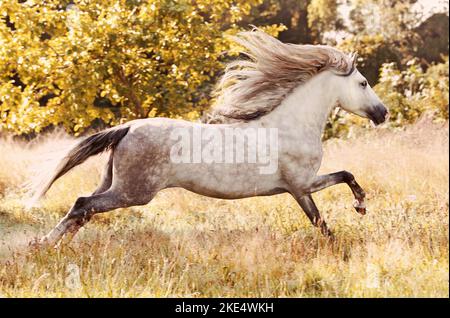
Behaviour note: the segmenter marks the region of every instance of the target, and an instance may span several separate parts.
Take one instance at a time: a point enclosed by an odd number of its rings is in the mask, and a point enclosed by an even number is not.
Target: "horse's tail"
[[[32,202],[38,201],[50,188],[55,181],[76,166],[82,163],[90,157],[111,149],[112,150],[116,147],[121,140],[128,133],[130,126],[120,126],[108,129],[92,135],[84,139],[75,145],[59,163],[56,169],[49,179],[42,181],[34,193]]]

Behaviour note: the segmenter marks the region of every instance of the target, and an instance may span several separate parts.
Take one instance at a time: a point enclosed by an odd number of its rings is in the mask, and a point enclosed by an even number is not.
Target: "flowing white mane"
[[[248,50],[242,53],[248,56],[248,60],[237,60],[227,65],[225,72],[218,84],[216,91],[217,100],[211,115],[211,123],[220,122],[248,120],[257,118],[270,112],[281,104],[283,100],[294,88],[308,80],[320,72],[331,69],[342,75],[350,74],[355,69],[355,54],[348,55],[332,47],[323,45],[300,45],[284,43],[258,29],[240,33],[233,40]]]

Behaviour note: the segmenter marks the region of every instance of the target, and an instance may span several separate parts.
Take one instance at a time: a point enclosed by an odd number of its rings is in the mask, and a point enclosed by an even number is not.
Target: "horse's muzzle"
[[[379,105],[372,106],[367,112],[368,118],[373,121],[375,125],[378,125],[384,122],[385,122],[388,117],[388,111],[386,107],[382,104],[377,104]]]

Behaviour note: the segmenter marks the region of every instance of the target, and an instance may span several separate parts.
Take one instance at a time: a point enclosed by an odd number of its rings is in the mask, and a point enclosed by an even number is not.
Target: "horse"
[[[334,237],[319,211],[312,197],[313,193],[337,184],[347,183],[355,199],[354,207],[359,214],[366,214],[365,193],[351,172],[343,171],[318,176],[323,153],[321,138],[330,112],[338,106],[346,111],[369,119],[377,126],[388,118],[388,111],[362,74],[356,69],[356,54],[347,54],[335,48],[324,45],[304,45],[284,43],[258,29],[238,33],[233,39],[243,47],[242,57],[228,64],[216,89],[216,103],[207,122],[195,122],[159,117],[134,120],[96,133],[80,141],[62,158],[54,171],[35,190],[35,199],[40,199],[56,180],[91,156],[108,151],[109,157],[98,188],[89,196],[78,198],[68,212],[60,221],[40,242],[44,244],[57,244],[63,237],[72,236],[96,214],[115,209],[148,204],[159,191],[166,188],[180,187],[199,194],[216,198],[233,199],[289,193],[294,197],[313,225],[326,237]],[[173,138],[174,133],[182,131],[190,138],[184,145],[192,148],[195,143],[201,148],[210,146],[212,140],[222,141],[228,131],[249,132],[270,129],[276,131],[276,167],[270,171],[261,172],[259,163],[247,161],[236,162],[215,160],[224,152],[220,150],[207,160],[192,160],[199,152],[189,148],[186,154],[180,156],[180,139]],[[232,142],[221,143],[229,149],[240,152],[242,147]],[[196,131],[208,131],[213,138],[195,138]],[[265,145],[259,147],[266,151],[269,146]],[[251,155],[251,146],[245,154]]]

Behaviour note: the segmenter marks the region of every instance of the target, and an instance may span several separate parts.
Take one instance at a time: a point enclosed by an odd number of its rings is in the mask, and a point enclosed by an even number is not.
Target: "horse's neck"
[[[314,77],[307,82],[294,89],[294,91],[286,97],[282,104],[270,113],[261,119],[272,127],[278,127],[285,131],[290,129],[294,133],[303,133],[312,134],[320,139],[326,124],[327,119],[331,110],[336,103],[337,99],[336,88],[333,84],[333,76],[328,72],[324,72]]]

